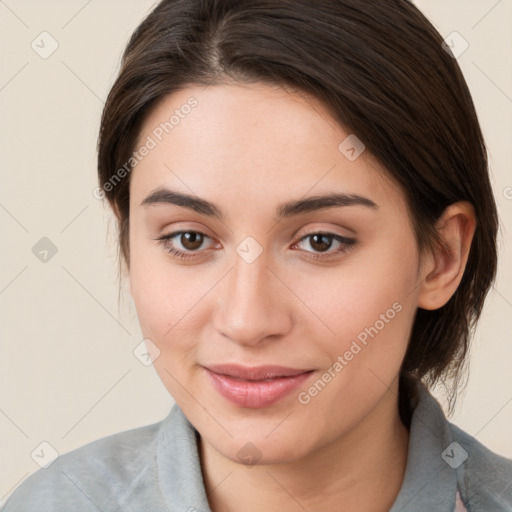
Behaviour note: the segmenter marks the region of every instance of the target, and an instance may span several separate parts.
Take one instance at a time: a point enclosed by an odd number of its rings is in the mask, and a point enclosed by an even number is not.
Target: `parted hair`
[[[294,88],[320,100],[343,128],[356,135],[401,188],[406,199],[420,254],[441,247],[436,228],[443,211],[456,201],[469,201],[475,209],[477,224],[462,281],[449,301],[436,311],[418,308],[401,371],[400,389],[411,399],[412,383],[419,379],[430,387],[439,381],[445,384],[452,406],[461,383],[473,331],[496,273],[498,217],[489,177],[486,149],[472,98],[456,59],[443,44],[443,38],[421,12],[408,0],[249,0],[162,0],[143,20],[132,35],[123,54],[120,71],[110,91],[102,115],[98,145],[98,183],[117,216],[120,263],[129,266],[129,172],[114,186],[105,186],[134,153],[142,124],[150,111],[163,98],[190,85],[260,82]]]

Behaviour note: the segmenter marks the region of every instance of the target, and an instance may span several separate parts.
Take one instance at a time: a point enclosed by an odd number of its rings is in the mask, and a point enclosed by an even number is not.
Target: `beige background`
[[[109,434],[158,421],[166,414],[173,403],[152,368],[144,366],[132,353],[142,339],[130,298],[126,293],[118,309],[117,272],[114,241],[115,231],[109,212],[91,193],[96,186],[95,147],[102,104],[117,72],[121,52],[132,31],[154,2],[147,0],[82,0],[54,1],[0,0],[0,42],[2,65],[0,69],[1,155],[0,223],[1,227],[0,306],[1,310],[0,397],[0,502],[38,466],[30,454],[45,440],[60,454]],[[512,132],[512,33],[512,0],[423,0],[417,2],[445,38],[456,30],[470,45],[458,59],[471,88],[489,148],[493,183],[502,221],[500,270],[496,288],[489,296],[474,342],[469,383],[452,421],[497,452],[512,458],[512,264],[511,236],[512,210],[511,136]],[[49,238],[59,251],[44,264],[31,249],[43,237]],[[32,40],[39,53],[51,50],[50,36],[38,36],[46,30],[58,44],[57,50],[44,60],[31,46]]]

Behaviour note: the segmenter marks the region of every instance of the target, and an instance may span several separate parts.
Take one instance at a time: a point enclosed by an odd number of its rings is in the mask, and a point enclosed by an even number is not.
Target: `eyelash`
[[[307,251],[311,256],[310,257],[317,260],[322,259],[326,260],[330,258],[331,255],[336,254],[345,253],[352,249],[357,243],[355,239],[346,237],[333,233],[319,231],[310,233],[300,238],[300,240],[293,245],[295,245],[315,235],[322,235],[333,239],[343,245],[340,249],[328,252],[314,253]],[[174,256],[181,259],[187,259],[196,257],[199,251],[184,252],[179,250],[174,247],[168,247],[168,244],[172,238],[185,233],[192,233],[202,235],[206,238],[210,238],[205,234],[198,231],[188,230],[181,230],[163,236],[156,239],[158,243],[164,246],[167,251]]]

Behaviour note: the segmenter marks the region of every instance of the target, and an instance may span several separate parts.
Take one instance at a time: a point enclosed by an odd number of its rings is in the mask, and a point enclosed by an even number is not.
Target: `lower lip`
[[[205,369],[210,380],[217,391],[224,397],[236,405],[241,407],[258,409],[269,406],[279,401],[307,380],[313,372],[309,372],[289,377],[282,377],[266,381],[256,381],[242,380],[225,375],[217,374],[207,369]]]

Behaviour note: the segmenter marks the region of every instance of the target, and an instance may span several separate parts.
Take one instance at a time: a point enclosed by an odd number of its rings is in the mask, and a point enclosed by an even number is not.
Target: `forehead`
[[[139,204],[149,192],[159,186],[167,185],[220,201],[242,196],[248,199],[264,194],[267,199],[275,197],[276,202],[310,192],[319,193],[336,191],[374,196],[374,200],[394,194],[401,195],[397,187],[374,158],[365,150],[356,160],[347,158],[344,141],[353,141],[353,135],[336,122],[321,102],[303,92],[291,91],[275,86],[258,83],[246,85],[191,86],[166,97],[155,106],[146,119],[141,130],[137,147],[152,146],[132,171],[130,190],[133,202]]]

